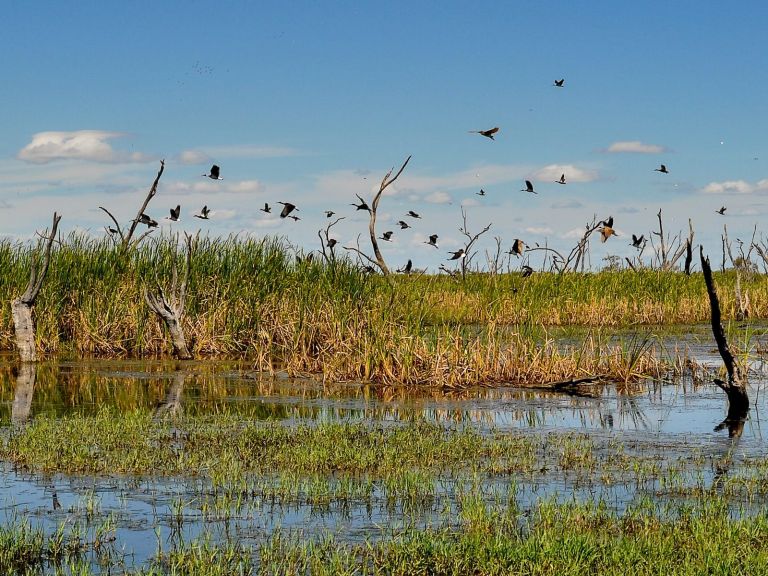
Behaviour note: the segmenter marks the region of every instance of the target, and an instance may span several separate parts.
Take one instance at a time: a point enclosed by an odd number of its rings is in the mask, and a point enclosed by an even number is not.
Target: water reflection
[[[576,395],[543,390],[506,387],[452,390],[382,387],[358,383],[332,383],[253,373],[245,362],[194,361],[121,361],[49,362],[15,368],[0,361],[0,422],[19,424],[36,415],[92,414],[106,406],[123,412],[142,408],[162,415],[182,412],[192,415],[227,413],[257,420],[350,420],[407,421],[422,419],[452,425],[469,425],[495,429],[586,430],[633,432],[646,435],[675,434],[711,435],[716,424],[723,420],[728,405],[724,394],[715,386],[696,379],[681,379],[674,383],[654,380],[623,384],[590,383],[587,392]],[[751,439],[759,440],[759,420],[729,420],[717,430],[728,428],[731,436],[744,434]],[[753,414],[765,401],[758,395],[762,381],[752,377]]]

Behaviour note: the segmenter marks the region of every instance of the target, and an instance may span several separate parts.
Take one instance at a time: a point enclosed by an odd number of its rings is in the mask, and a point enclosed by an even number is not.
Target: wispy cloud
[[[425,197],[425,201],[434,204],[449,204],[452,200],[451,196],[447,192],[441,191],[437,191],[430,194]]]
[[[44,164],[58,160],[78,160],[110,164],[131,163],[142,163],[154,160],[152,156],[139,152],[130,152],[117,150],[111,145],[110,140],[126,136],[122,133],[96,130],[81,130],[68,132],[58,131],[41,132],[33,135],[31,142],[19,151],[17,158],[26,162],[36,164]]]
[[[604,150],[604,152],[611,153],[631,153],[654,154],[662,153],[667,151],[666,147],[660,145],[644,143],[638,140],[633,140],[629,141],[618,141],[611,144]]]
[[[763,179],[754,183],[750,183],[744,180],[734,180],[719,182],[712,182],[703,187],[700,191],[706,194],[733,193],[731,194],[748,194],[768,191],[768,179]]]
[[[232,145],[230,146],[218,146],[204,147],[196,152],[205,154],[210,158],[273,158],[298,156],[303,154],[300,150],[288,147],[263,146],[253,145]],[[196,150],[189,150],[181,153],[192,152]]]
[[[562,200],[551,203],[551,208],[556,209],[575,209],[583,207],[583,205],[580,201],[574,200]]]
[[[528,234],[543,235],[549,235],[553,233],[553,230],[549,227],[528,227],[523,230]]]
[[[258,180],[252,180],[214,181],[207,179],[202,179],[201,181],[192,183],[180,181],[171,181],[162,188],[170,193],[197,193],[210,195],[217,194],[231,193],[238,194],[247,193],[256,194],[264,192],[266,188],[264,184]]]
[[[532,175],[534,179],[543,180],[558,180],[563,173],[566,177],[567,182],[591,182],[597,180],[599,177],[598,171],[579,168],[572,164],[550,164],[536,171]]]

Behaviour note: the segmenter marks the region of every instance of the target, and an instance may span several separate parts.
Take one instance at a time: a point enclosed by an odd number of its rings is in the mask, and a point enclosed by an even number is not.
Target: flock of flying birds
[[[614,218],[610,216],[598,223],[601,241],[605,242],[612,236],[618,236],[613,226]],[[302,219],[294,213],[300,211],[296,205],[290,202],[277,202],[283,207],[278,216],[283,219],[289,218],[295,221]],[[523,240],[516,238],[507,254],[521,257],[528,246]],[[495,141],[495,136],[500,130],[499,126],[484,130],[471,130],[470,133],[475,133]],[[214,163],[208,173],[201,176],[214,180],[224,180],[220,175],[220,167]],[[158,226],[158,222],[143,212],[137,221],[151,228]],[[464,247],[458,250],[449,252],[448,261],[457,261],[467,257]],[[633,233],[631,245],[639,250],[643,248],[645,241],[644,234],[638,237]],[[170,215],[166,219],[176,223],[180,219],[181,205],[170,209]],[[206,205],[193,217],[207,221],[212,211]],[[358,195],[359,203],[351,203],[356,209],[371,212],[370,206]],[[519,191],[538,195],[531,180],[524,180],[525,187]],[[439,234],[431,234],[424,243],[437,249]],[[378,239],[391,243],[394,232],[390,230],[383,233]],[[396,271],[407,274],[412,271],[412,261],[409,259],[406,265]],[[400,219],[397,223],[401,230],[412,228],[410,222]],[[404,215],[413,220],[422,218],[417,212],[410,210]],[[670,171],[664,163],[653,170],[668,175]],[[260,211],[271,215],[273,209],[266,201]],[[553,87],[564,88],[565,78],[554,80]],[[333,250],[338,242],[335,238],[328,238],[327,247]],[[563,173],[555,183],[562,185],[567,185],[566,173]],[[527,265],[522,267],[523,276],[528,276],[534,271]],[[330,218],[336,214],[333,210],[325,210],[325,218]],[[723,205],[716,213],[724,215],[727,208]],[[482,197],[487,193],[481,189],[476,194]],[[118,233],[114,228],[108,228],[109,233]],[[374,271],[369,266],[367,270]]]

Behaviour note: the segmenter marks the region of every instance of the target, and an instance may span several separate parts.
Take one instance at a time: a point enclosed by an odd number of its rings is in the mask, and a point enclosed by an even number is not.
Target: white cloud
[[[574,200],[562,200],[551,203],[551,208],[556,209],[575,209],[583,207],[583,205],[580,201]]]
[[[582,238],[586,230],[586,227],[580,227],[578,228],[574,228],[566,232],[565,234],[561,235],[561,238],[566,239],[578,239]]]
[[[206,164],[211,162],[211,157],[203,151],[197,150],[185,150],[176,156],[176,160],[180,163],[186,165],[193,165]]]
[[[480,205],[480,203],[477,199],[473,198],[466,198],[461,201],[461,206],[468,207],[476,206]]]
[[[567,182],[591,182],[597,180],[599,176],[597,171],[593,170],[582,169],[570,164],[550,164],[540,169],[533,173],[534,179],[555,181],[559,179],[562,174],[565,174]]]
[[[425,201],[435,204],[446,204],[451,202],[451,196],[447,193],[443,191],[437,191],[430,194],[425,197]]]
[[[26,162],[37,164],[44,164],[58,160],[81,160],[102,163],[114,164],[119,163],[141,163],[153,160],[153,158],[140,152],[128,152],[115,150],[108,140],[123,137],[123,133],[94,130],[82,130],[68,132],[54,131],[35,133],[30,143],[20,150],[16,157]]]
[[[712,182],[708,184],[700,190],[702,193],[709,194],[727,193],[740,194],[748,194],[756,192],[768,191],[768,179],[764,179],[752,184],[744,180],[734,180],[719,182]]]
[[[549,235],[553,233],[553,230],[549,227],[528,227],[524,229],[525,233],[540,235]]]
[[[266,188],[264,184],[257,180],[225,181],[227,180],[215,181],[208,179],[202,180],[191,183],[180,181],[173,181],[163,186],[163,190],[172,193],[184,193],[215,194],[232,193],[236,194],[247,193],[251,193],[255,194],[264,192]]]
[[[666,152],[665,146],[644,143],[638,140],[634,140],[632,141],[619,141],[613,143],[604,151],[610,153],[632,153],[655,154]]]

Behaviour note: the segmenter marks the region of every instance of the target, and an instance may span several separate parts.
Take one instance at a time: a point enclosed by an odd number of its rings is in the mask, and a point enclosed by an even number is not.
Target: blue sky
[[[592,243],[592,265],[599,268],[605,255],[632,256],[631,233],[648,236],[660,207],[672,234],[687,228],[688,217],[708,253],[719,254],[723,223],[732,237],[747,239],[768,211],[768,155],[764,142],[768,112],[768,81],[764,73],[766,4],[757,2],[725,3],[421,2],[297,2],[169,2],[14,3],[5,9],[7,25],[2,35],[5,79],[0,88],[5,113],[0,140],[0,236],[24,238],[49,225],[53,210],[62,213],[62,230],[81,229],[100,236],[108,223],[98,206],[106,206],[123,222],[133,217],[163,158],[167,168],[149,211],[157,220],[181,203],[182,221],[162,229],[283,236],[304,249],[318,248],[317,230],[328,225],[322,210],[329,209],[347,217],[332,230],[339,243],[353,246],[359,233],[364,248],[367,218],[351,206],[356,192],[369,200],[384,174],[412,154],[411,164],[381,202],[379,231],[395,230],[392,244],[383,243],[385,257],[394,268],[412,257],[414,265],[435,268],[463,243],[460,209],[464,204],[471,232],[493,224],[478,246],[478,265],[499,236],[506,251],[516,237],[568,251],[587,222],[613,214],[619,237]],[[299,206],[300,221],[282,220],[258,211],[263,204],[286,200]],[[424,217],[401,233],[395,224],[411,208]],[[213,162],[221,166],[222,182],[201,178]],[[500,126],[495,142],[467,131]],[[214,211],[208,223],[191,217],[205,203]],[[440,234],[438,251],[423,243],[428,234]],[[533,180],[539,195],[520,192],[526,178]],[[564,171],[568,185],[553,183]],[[563,89],[552,85],[558,77],[566,79]],[[670,174],[653,171],[664,162]],[[530,254],[535,267],[542,255]],[[726,205],[724,217],[714,211]]]

